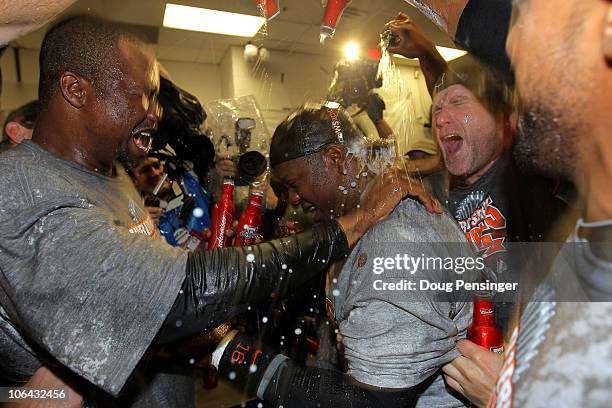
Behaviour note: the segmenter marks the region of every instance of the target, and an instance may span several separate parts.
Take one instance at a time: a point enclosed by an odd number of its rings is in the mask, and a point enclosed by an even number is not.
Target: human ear
[[[327,167],[335,171],[339,174],[343,174],[343,170],[345,165],[346,152],[344,148],[338,145],[332,144],[324,149],[322,153],[323,160]]]
[[[15,144],[19,144],[25,139],[24,135],[22,131],[22,127],[19,123],[15,122],[8,122],[5,128],[6,132],[6,133],[9,139]]]
[[[83,107],[87,99],[87,90],[90,86],[88,81],[79,75],[71,72],[65,72],[60,79],[60,89],[65,100],[75,108],[79,109]]]

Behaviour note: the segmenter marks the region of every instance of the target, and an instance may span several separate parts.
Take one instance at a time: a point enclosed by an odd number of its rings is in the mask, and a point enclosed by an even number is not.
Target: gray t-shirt
[[[587,242],[573,233],[561,250],[553,266],[551,274],[539,285],[521,316],[519,327],[515,329],[507,349],[505,362],[496,389],[496,395],[491,405],[497,407],[587,407],[592,408],[609,407],[612,400],[612,311],[612,278],[612,263],[597,257],[591,250]]]
[[[106,177],[54,156],[33,142],[26,141],[19,146],[0,155],[0,223],[3,227],[0,231],[0,304],[2,308],[0,335],[13,349],[19,343],[30,370],[36,367],[26,344],[32,349],[40,360],[60,363],[111,395],[117,396],[128,381],[158,332],[174,302],[185,277],[187,252],[169,246],[161,240],[127,174],[117,165],[116,177]],[[34,373],[15,373],[26,378]]]
[[[371,228],[358,243],[351,253],[335,285],[334,296],[335,315],[342,335],[349,367],[348,374],[361,383],[384,388],[406,388],[416,386],[437,373],[441,366],[460,355],[454,343],[464,336],[472,316],[472,303],[467,299],[453,299],[452,293],[446,297],[452,301],[440,301],[435,291],[426,290],[408,290],[395,292],[374,289],[374,280],[389,282],[405,279],[417,282],[422,279],[437,282],[458,278],[453,271],[445,275],[439,271],[421,270],[413,274],[404,270],[377,274],[373,273],[375,258],[394,257],[398,254],[406,254],[416,257],[441,257],[472,256],[471,249],[463,234],[450,216],[429,214],[422,205],[412,200],[404,200],[388,218]],[[424,397],[436,398],[436,403],[428,404],[425,400],[420,402],[420,406],[464,406],[445,390],[440,377],[432,385],[438,392],[426,392]],[[474,281],[474,274],[465,273],[462,279]]]

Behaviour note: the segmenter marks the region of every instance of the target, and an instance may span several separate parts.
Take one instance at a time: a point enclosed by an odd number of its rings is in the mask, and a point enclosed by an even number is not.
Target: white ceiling
[[[249,40],[272,50],[328,55],[337,55],[344,44],[350,40],[355,40],[363,44],[364,48],[375,46],[385,23],[401,11],[408,13],[422,26],[428,36],[439,45],[452,46],[451,42],[434,26],[403,0],[353,0],[346,11],[338,26],[335,37],[324,46],[319,44],[319,28],[323,13],[322,0],[278,0],[282,13],[268,24],[267,34],[259,34],[252,39],[171,29],[161,27],[166,1],[156,0],[80,0],[65,14],[92,14],[115,21],[140,26],[157,50],[158,58],[168,60],[218,64],[230,46],[246,44]],[[174,3],[256,15],[257,10],[252,0],[170,0]],[[26,48],[39,48],[46,29],[45,27],[18,40],[16,45]]]

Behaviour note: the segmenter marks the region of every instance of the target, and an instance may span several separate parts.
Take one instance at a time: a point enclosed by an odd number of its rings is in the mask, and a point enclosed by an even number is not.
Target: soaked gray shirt
[[[394,257],[398,254],[406,254],[416,257],[470,257],[472,253],[464,235],[450,216],[429,214],[422,205],[412,200],[404,200],[388,218],[371,228],[358,243],[351,253],[336,283],[334,294],[335,315],[342,335],[349,367],[348,374],[361,383],[384,388],[406,388],[418,385],[433,375],[439,375],[419,402],[419,406],[464,406],[461,402],[450,395],[445,388],[438,370],[459,355],[455,342],[464,337],[472,315],[472,306],[470,300],[455,298],[452,293],[446,297],[447,301],[440,301],[434,291],[423,290],[405,291],[381,291],[374,288],[374,281],[379,279],[388,283],[404,279],[417,282],[423,279],[436,282],[457,278],[454,271],[447,273],[429,270],[420,270],[412,275],[405,270],[387,271],[380,274],[373,274],[375,257]],[[461,279],[474,281],[474,274],[465,273]]]
[[[116,396],[128,381],[154,339],[173,304],[185,277],[187,253],[169,246],[160,239],[155,239],[156,230],[128,176],[118,167],[116,177],[106,177],[54,156],[33,142],[26,141],[19,146],[0,155],[0,226],[0,304],[2,308],[0,331],[2,353],[20,346],[26,372],[12,372],[17,377],[27,378],[38,365],[25,343],[30,345],[39,360],[57,361],[109,394]],[[0,368],[15,371],[20,362],[12,361],[10,366]]]

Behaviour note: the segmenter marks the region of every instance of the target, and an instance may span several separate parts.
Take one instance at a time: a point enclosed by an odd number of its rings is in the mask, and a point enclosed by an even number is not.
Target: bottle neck
[[[248,206],[253,207],[262,208],[263,204],[263,197],[261,194],[253,193],[255,194],[251,194]]]
[[[495,325],[495,316],[494,311],[493,302],[489,299],[476,298],[474,302],[473,319],[475,325],[486,325],[491,326]]]
[[[221,199],[224,200],[233,200],[233,198],[234,184],[230,182],[224,182],[222,192]]]
[[[250,197],[247,207],[245,211],[245,214],[249,214],[253,215],[256,214],[260,214],[262,213],[263,205],[263,196],[258,194],[252,194]]]

